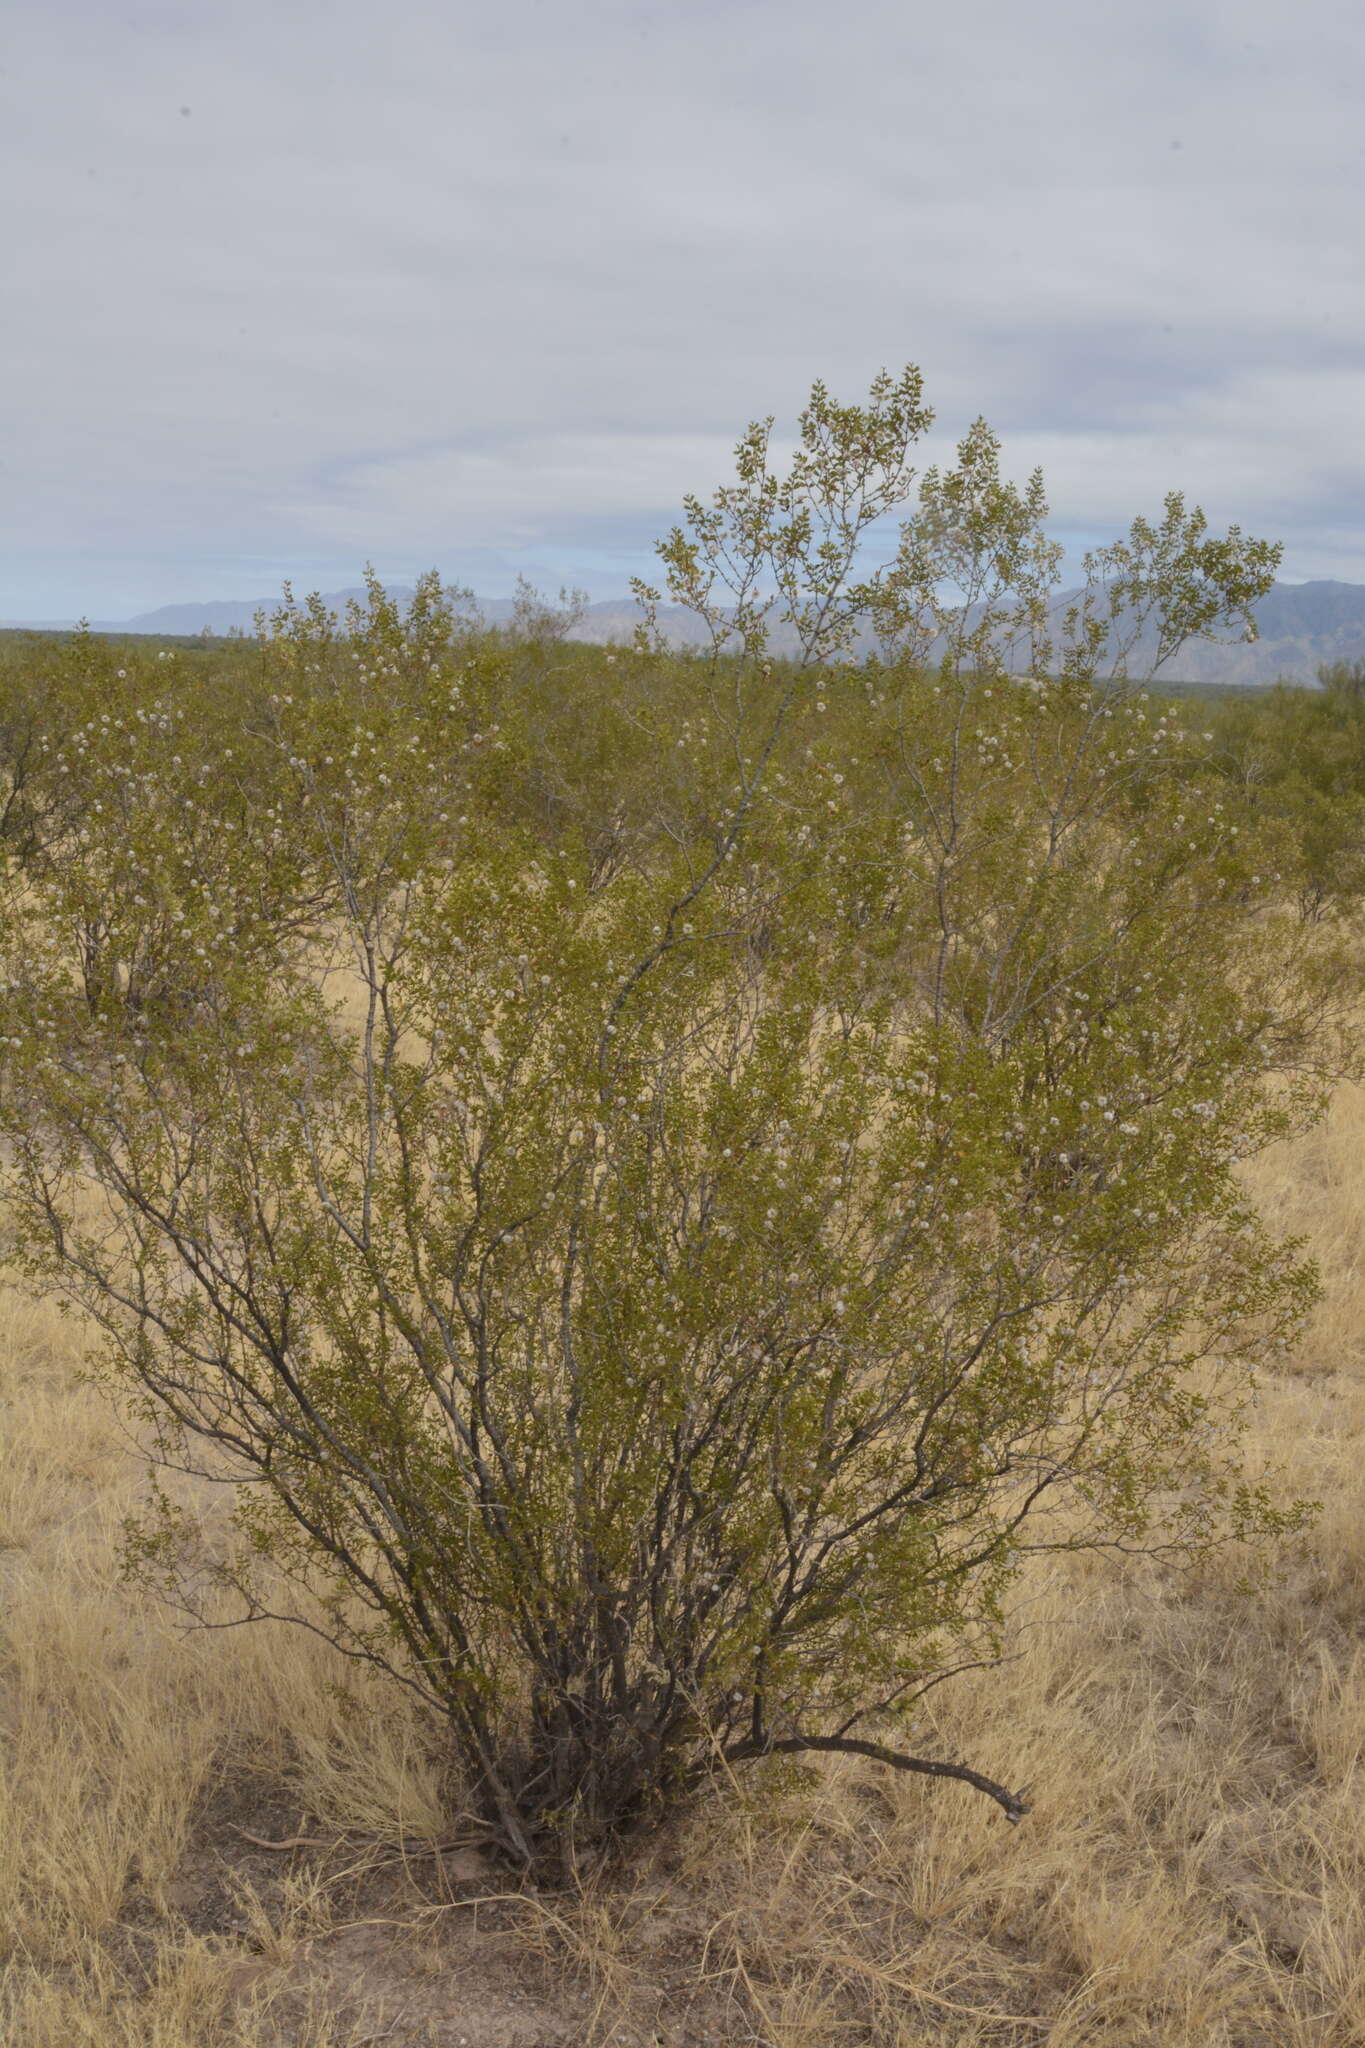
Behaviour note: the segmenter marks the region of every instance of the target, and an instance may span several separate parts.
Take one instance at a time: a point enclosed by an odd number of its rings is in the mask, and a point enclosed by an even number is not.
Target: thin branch
[[[720,1758],[705,1765],[707,1772],[717,1767],[717,1763],[733,1763],[755,1760],[768,1756],[825,1753],[857,1755],[879,1762],[899,1771],[964,1782],[976,1788],[1000,1805],[1010,1823],[1017,1824],[1031,1810],[1022,1793],[1013,1793],[1004,1786],[965,1765],[910,1756],[888,1746],[867,1739],[847,1736],[797,1736],[781,1738],[744,1739],[721,1752]]]

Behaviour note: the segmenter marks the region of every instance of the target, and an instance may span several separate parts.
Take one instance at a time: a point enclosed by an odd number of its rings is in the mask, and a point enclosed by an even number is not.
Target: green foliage
[[[341,1646],[418,1691],[439,1714],[492,1838],[523,1865],[576,1857],[664,1810],[720,1762],[840,1745],[981,1786],[1017,1819],[1021,1798],[975,1770],[903,1750],[924,1690],[1002,1645],[1011,1581],[1028,1549],[1119,1542],[1192,1556],[1225,1533],[1265,1539],[1302,1519],[1241,1475],[1236,1445],[1256,1366],[1290,1335],[1314,1288],[1295,1247],[1273,1243],[1240,1193],[1237,1162],[1316,1113],[1341,984],[1324,932],[1283,907],[1289,836],[1223,774],[1207,746],[1139,694],[1091,687],[1105,645],[1088,624],[1053,680],[1006,675],[1001,644],[1035,625],[1049,567],[1041,488],[1001,484],[993,440],[975,428],[952,475],[930,476],[893,573],[850,585],[864,509],[885,510],[925,414],[914,372],[841,409],[817,385],[792,475],[771,479],[762,427],[740,442],[740,484],[661,548],[670,576],[716,625],[712,660],[569,649],[545,633],[478,637],[428,578],[402,618],[373,579],[345,634],[290,596],[211,702],[146,661],[111,708],[62,728],[44,776],[78,794],[7,881],[0,1017],[9,1206],[28,1269],[82,1304],[101,1331],[100,1369],[135,1395],[160,1458],[241,1479],[232,1545],[209,1552],[163,1499],[130,1538],[130,1555],[196,1600],[270,1613],[292,1578]],[[1256,543],[1212,543],[1178,508],[1139,541],[1154,602],[1176,621],[1235,606],[1264,565]],[[800,661],[768,661],[756,583],[767,562],[805,637]],[[885,657],[855,673],[822,665],[868,602],[884,603]],[[711,572],[722,555],[738,581],[743,654],[727,660]]]
[[[716,655],[735,642],[751,658],[767,653],[773,612],[796,633],[801,667],[846,656],[859,632],[871,633],[885,661],[922,667],[933,661],[952,673],[1023,667],[1033,676],[1057,672],[1078,684],[1126,678],[1138,644],[1152,642],[1146,674],[1156,674],[1193,637],[1257,637],[1252,607],[1271,587],[1283,547],[1230,530],[1210,537],[1204,513],[1170,492],[1159,526],[1138,516],[1124,540],[1084,556],[1085,588],[1063,613],[1061,641],[1054,640],[1052,614],[1065,550],[1046,535],[1047,502],[1041,470],[1021,490],[1000,475],[1000,442],[981,418],[959,443],[954,470],[929,469],[920,481],[917,510],[902,522],[895,558],[869,573],[857,574],[872,527],[908,501],[914,476],[909,452],[935,419],[923,401],[921,374],[911,365],[894,382],[884,370],[874,380],[866,408],[837,406],[818,381],[800,421],[799,447],[785,478],[770,467],[772,418],[752,424],[736,446],[737,483],[718,488],[708,506],[693,494],[683,501],[688,530],[676,526],[658,549],[669,596],[701,617]],[[638,646],[658,649],[658,589],[634,578],[632,586],[646,614]]]
[[[1365,655],[1351,660],[1339,660],[1321,665],[1318,670],[1318,678],[1324,690],[1341,704],[1358,705],[1365,699]]]
[[[1365,890],[1365,697],[1357,686],[1360,664],[1341,663],[1323,668],[1321,693],[1285,686],[1199,710],[1197,722],[1210,725],[1220,766],[1246,802],[1281,824],[1286,836],[1293,891],[1303,915],[1319,920],[1352,920]]]

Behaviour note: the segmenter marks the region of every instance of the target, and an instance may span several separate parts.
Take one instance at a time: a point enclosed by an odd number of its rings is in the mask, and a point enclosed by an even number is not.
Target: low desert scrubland
[[[401,618],[373,577],[345,628],[290,596],[256,639],[214,651],[27,639],[0,649],[0,2030],[18,2048],[839,2048],[1040,2043],[1055,2048],[1342,2048],[1365,2040],[1365,1516],[1365,1025],[1365,721],[1359,665],[1254,703],[1171,702],[1126,676],[1135,614],[1160,654],[1249,624],[1279,552],[1169,500],[1092,560],[1059,646],[1045,637],[1059,566],[1040,478],[1013,488],[980,421],[948,474],[927,473],[893,565],[857,581],[862,532],[908,495],[907,452],[932,419],[911,369],[848,409],[815,386],[793,468],[775,477],[762,422],[737,447],[738,478],[660,547],[669,591],[714,632],[710,654],[675,657],[644,629],[633,650],[568,648],[555,610],[526,595],[511,633],[482,633],[431,576]],[[768,599],[795,625],[800,658],[767,658]],[[846,659],[855,623],[873,619],[881,653]]]

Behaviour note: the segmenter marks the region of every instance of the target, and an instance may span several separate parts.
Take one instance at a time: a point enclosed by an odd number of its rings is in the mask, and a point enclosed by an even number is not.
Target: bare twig
[[[345,1836],[330,1839],[303,1835],[299,1835],[279,1840],[272,1840],[261,1837],[241,1827],[234,1827],[233,1831],[249,1843],[259,1848],[279,1852],[305,1847],[328,1849],[344,1846]]]
[[[241,1827],[234,1827],[233,1831],[253,1846],[275,1852],[284,1852],[299,1848],[329,1850],[366,1842],[390,1848],[394,1855],[412,1861],[484,1846],[487,1836],[467,1836],[436,1843],[386,1844],[381,1837],[364,1834],[344,1834],[331,1838],[298,1835],[278,1840],[263,1838]]]
[[[812,1752],[859,1755],[902,1771],[965,1782],[997,1802],[1010,1822],[1016,1824],[1031,1810],[1023,1797],[965,1765],[938,1760],[913,1757],[874,1741],[848,1736],[797,1736],[786,1738],[739,1742],[723,1752],[725,1762],[752,1761],[768,1755],[796,1755]]]

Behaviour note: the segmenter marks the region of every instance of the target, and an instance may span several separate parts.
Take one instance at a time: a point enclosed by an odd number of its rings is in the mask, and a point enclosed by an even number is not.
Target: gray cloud
[[[939,418],[931,460],[984,411],[1016,475],[1042,463],[1060,532],[1100,538],[1179,487],[1221,521],[1286,540],[1286,575],[1365,577],[1359,422],[1365,415],[1365,277],[1357,247],[1365,159],[1357,111],[1365,41],[1355,10],[1311,0],[1291,13],[1260,0],[1114,11],[1066,0],[1040,11],[970,0],[935,21],[898,0],[827,9],[807,0],[425,6],[242,0],[234,8],[65,1],[20,9],[0,90],[0,176],[15,205],[1,347],[10,407],[0,447],[1,616],[116,615],[173,600],[352,582],[365,557],[396,578],[430,565],[495,595],[520,567],[611,594],[674,518],[683,492],[722,481],[745,421],[773,411],[788,431],[814,376],[856,398],[878,366],[919,362]]]

